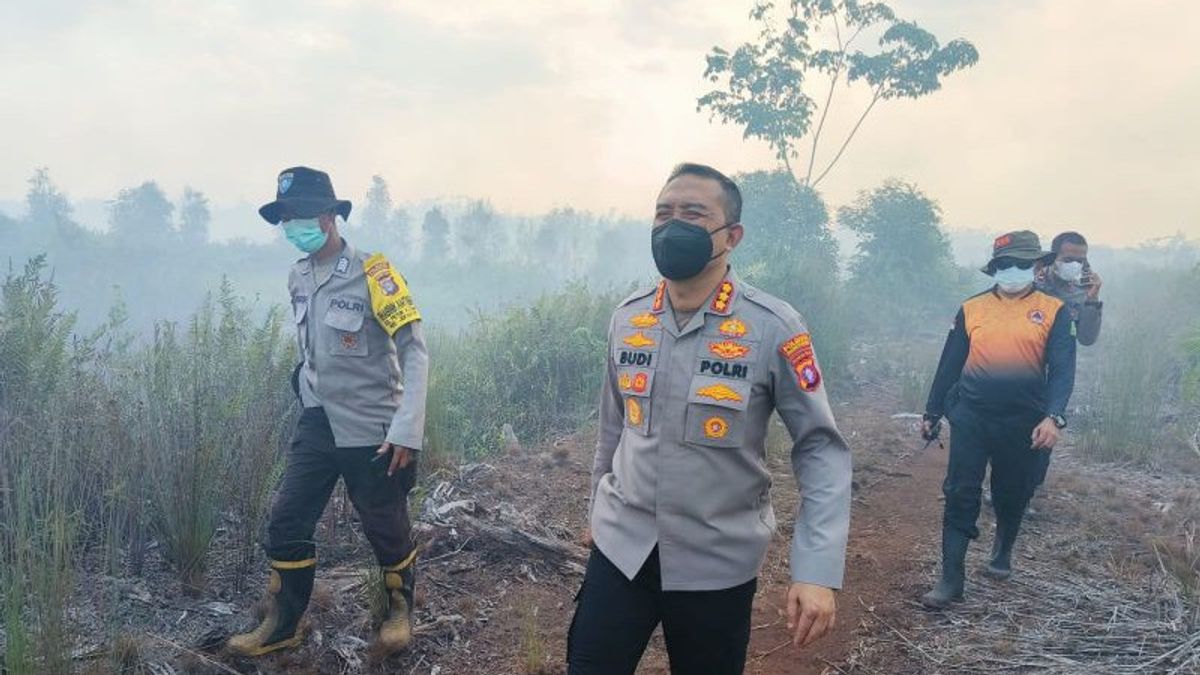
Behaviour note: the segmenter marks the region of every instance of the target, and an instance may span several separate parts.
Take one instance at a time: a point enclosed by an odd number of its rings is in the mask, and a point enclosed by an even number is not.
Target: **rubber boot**
[[[965,558],[970,539],[963,533],[954,529],[944,528],[942,540],[942,576],[934,588],[921,597],[921,604],[930,609],[942,609],[954,602],[962,599],[965,579]]]
[[[266,601],[266,612],[260,625],[252,631],[232,636],[226,645],[230,650],[243,656],[254,657],[299,645],[303,639],[300,622],[309,601],[315,577],[315,558],[296,562],[270,561],[271,566]]]
[[[1002,518],[998,516],[991,558],[990,562],[983,568],[983,573],[990,578],[1001,581],[1006,580],[1012,576],[1011,561],[1011,556],[1020,525],[1020,520],[1009,517]]]
[[[385,653],[391,654],[406,650],[412,641],[412,618],[414,605],[415,577],[414,563],[416,555],[415,551],[406,560],[396,565],[383,568],[383,579],[388,601],[388,609],[386,617],[380,627],[378,642]]]

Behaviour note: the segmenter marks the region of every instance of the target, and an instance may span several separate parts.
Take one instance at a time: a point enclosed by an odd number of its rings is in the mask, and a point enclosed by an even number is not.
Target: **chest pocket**
[[[698,375],[692,377],[689,391],[684,440],[689,443],[713,447],[728,448],[740,447],[744,438],[746,422],[746,413],[753,386],[752,382]]]
[[[323,322],[326,327],[325,338],[328,353],[335,356],[355,356],[360,357],[368,355],[368,347],[364,327],[364,315],[361,307],[365,307],[365,303],[360,299],[344,299],[349,308],[339,307],[339,299],[334,299],[326,313]],[[354,307],[361,308],[356,311]]]

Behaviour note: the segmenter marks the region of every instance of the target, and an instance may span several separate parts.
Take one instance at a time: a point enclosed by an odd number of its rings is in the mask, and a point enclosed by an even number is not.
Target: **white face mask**
[[[1078,261],[1067,262],[1055,261],[1055,271],[1057,276],[1065,281],[1072,283],[1077,283],[1082,279],[1084,264]]]
[[[1014,266],[1006,269],[996,271],[993,276],[994,279],[1001,290],[1008,293],[1015,293],[1027,288],[1034,282],[1034,273],[1032,268],[1028,269],[1021,269]]]

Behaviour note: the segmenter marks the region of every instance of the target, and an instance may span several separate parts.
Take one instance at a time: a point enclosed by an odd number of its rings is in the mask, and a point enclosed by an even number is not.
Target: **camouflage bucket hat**
[[[994,273],[994,262],[998,259],[1004,257],[1036,261],[1051,258],[1055,255],[1053,252],[1044,250],[1036,233],[1026,230],[1008,232],[994,240],[992,258],[981,270],[986,274]]]

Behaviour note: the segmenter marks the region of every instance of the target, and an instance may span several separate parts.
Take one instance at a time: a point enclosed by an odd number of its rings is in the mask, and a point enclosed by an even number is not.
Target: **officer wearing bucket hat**
[[[337,217],[348,218],[351,202],[336,198],[328,174],[306,167],[292,167],[279,174],[276,199],[258,211],[267,222],[282,226],[286,238],[307,255],[292,266],[288,283],[301,362],[293,381],[303,406],[283,476],[271,508],[265,547],[271,566],[265,617],[256,629],[229,639],[230,649],[252,657],[296,645],[302,640],[301,618],[307,606],[316,573],[315,526],[339,477],[343,480],[382,571],[389,612],[379,631],[379,643],[385,653],[403,650],[411,640],[416,551],[411,540],[407,498],[415,480],[417,454],[423,441],[428,360],[419,314],[404,279],[382,255],[360,252],[339,236]]]
[[[1063,302],[1034,288],[1034,265],[1055,255],[1042,249],[1036,233],[1016,230],[995,239],[992,259],[981,270],[994,279],[996,285],[964,302],[948,335],[929,396],[923,423],[923,437],[933,439],[944,414],[952,426],[949,462],[943,488],[945,497],[942,533],[942,574],[939,583],[920,600],[928,608],[942,608],[962,598],[965,578],[964,562],[969,542],[977,537],[983,477],[990,462],[992,502],[997,524],[991,560],[982,572],[1001,581],[1011,576],[1011,554],[1029,497],[1030,477],[1036,468],[1039,454],[1051,450],[1066,424],[1065,411],[1074,385],[1076,341],[1071,331],[1072,319]]]

